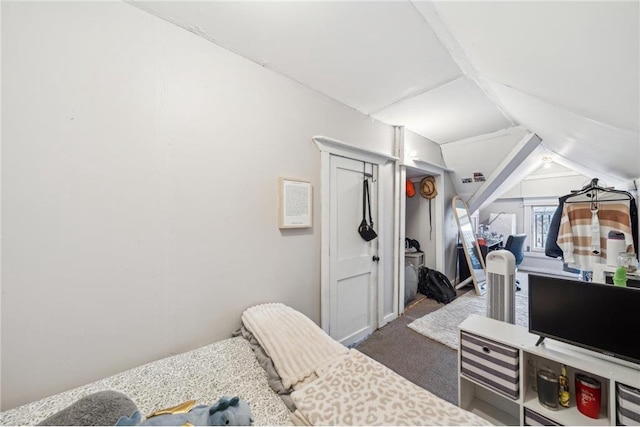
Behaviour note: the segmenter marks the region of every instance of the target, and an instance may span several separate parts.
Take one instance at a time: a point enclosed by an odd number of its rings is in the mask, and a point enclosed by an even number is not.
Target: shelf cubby
[[[485,418],[492,423],[500,425],[525,425],[525,417],[539,416],[559,425],[604,426],[615,426],[617,405],[616,392],[616,382],[640,390],[640,366],[631,363],[610,358],[576,346],[548,339],[536,347],[537,336],[530,334],[525,328],[474,314],[460,324],[460,331],[518,349],[519,383],[519,392],[517,398],[506,396],[480,381],[465,375],[459,367],[459,406]],[[551,409],[542,405],[531,383],[535,378],[535,372],[531,372],[532,365],[539,369],[544,369],[559,374],[561,365],[566,365],[571,398],[569,408]],[[579,373],[588,376],[600,382],[601,401],[600,412],[597,420],[579,412],[576,402],[575,375]],[[459,364],[463,352],[459,349]]]

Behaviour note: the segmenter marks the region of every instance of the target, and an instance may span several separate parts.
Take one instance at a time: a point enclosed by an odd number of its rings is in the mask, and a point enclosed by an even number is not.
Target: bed
[[[251,307],[242,314],[242,330],[236,336],[178,355],[162,359],[65,392],[0,413],[0,425],[35,425],[91,393],[109,389],[120,392],[131,398],[144,415],[191,399],[210,405],[223,396],[237,396],[249,403],[255,425],[489,425],[487,421],[446,401],[415,385],[359,351],[345,347],[331,338],[303,314],[283,304],[271,303]]]
[[[36,425],[48,417],[72,404],[81,398],[95,392],[103,390],[113,390],[121,392],[133,400],[142,414],[148,414],[156,410],[194,399],[199,403],[212,404],[223,396],[237,396],[249,402],[255,425],[290,425],[290,412],[284,403],[268,384],[265,371],[259,364],[248,341],[240,336],[214,343],[188,352],[158,360],[77,388],[67,391],[0,413],[0,425]]]

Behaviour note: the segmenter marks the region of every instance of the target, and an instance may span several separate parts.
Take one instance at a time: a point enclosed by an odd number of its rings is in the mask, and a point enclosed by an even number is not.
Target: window
[[[532,251],[544,251],[550,224],[552,218],[557,206],[553,205],[531,205],[531,237],[530,242]]]
[[[523,201],[523,213],[524,231],[528,236],[526,243],[526,251],[535,254],[544,254],[547,237],[552,217],[558,205],[558,198],[525,198]]]

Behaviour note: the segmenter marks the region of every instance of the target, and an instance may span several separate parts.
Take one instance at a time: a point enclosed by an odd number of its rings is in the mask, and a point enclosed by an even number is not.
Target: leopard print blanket
[[[299,425],[446,425],[491,425],[488,421],[454,405],[415,385],[383,365],[355,349],[351,349],[348,354],[343,356],[320,374],[318,379],[293,392],[291,396],[297,408],[291,420]]]

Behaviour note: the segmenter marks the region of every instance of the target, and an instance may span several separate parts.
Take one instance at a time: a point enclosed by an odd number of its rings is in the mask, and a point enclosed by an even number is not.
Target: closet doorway
[[[406,282],[405,271],[406,262],[421,263],[427,267],[446,273],[445,269],[444,218],[445,203],[443,174],[444,170],[437,167],[426,164],[424,168],[405,166],[400,167],[401,180],[404,184],[408,180],[414,184],[415,194],[412,198],[404,191],[400,198],[400,240],[404,243],[406,238],[418,240],[423,256],[415,256],[413,248],[400,253],[399,285],[398,312],[403,314],[405,306],[406,299],[410,294],[405,287]],[[421,181],[427,177],[433,177],[434,185],[437,192],[436,196],[430,199],[425,198],[421,193]]]

